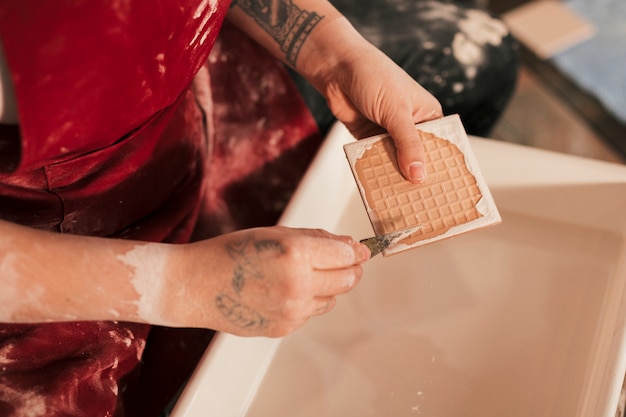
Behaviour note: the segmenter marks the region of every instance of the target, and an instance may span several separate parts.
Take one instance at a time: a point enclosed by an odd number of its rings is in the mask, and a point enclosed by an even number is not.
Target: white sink
[[[355,291],[340,298],[332,313],[313,319],[293,334],[283,339],[243,338],[218,334],[177,404],[172,416],[324,417],[369,416],[474,417],[614,417],[626,366],[625,329],[626,307],[626,166],[584,159],[473,137],[472,145],[503,219],[503,224],[473,232],[390,257],[377,257],[366,263],[363,279]],[[359,239],[373,234],[341,146],[352,138],[342,125],[335,126],[280,223],[300,227],[319,227]]]

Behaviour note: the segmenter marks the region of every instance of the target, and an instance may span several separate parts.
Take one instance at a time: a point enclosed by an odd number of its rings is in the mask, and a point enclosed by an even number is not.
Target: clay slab
[[[457,114],[440,119],[416,125],[425,147],[427,178],[423,184],[413,184],[404,178],[397,167],[396,152],[392,139],[384,134],[346,144],[344,149],[372,226],[377,236],[421,226],[419,230],[382,252],[386,256],[501,222],[497,208],[477,163],[461,121]]]

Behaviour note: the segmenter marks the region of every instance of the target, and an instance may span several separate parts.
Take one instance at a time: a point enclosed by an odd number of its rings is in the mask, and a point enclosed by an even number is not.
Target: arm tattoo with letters
[[[233,0],[232,5],[238,6],[254,19],[273,39],[277,41],[281,49],[285,54],[287,63],[295,67],[299,52],[302,45],[313,29],[320,21],[323,17],[314,12],[310,12],[299,8],[293,4],[292,0]]]

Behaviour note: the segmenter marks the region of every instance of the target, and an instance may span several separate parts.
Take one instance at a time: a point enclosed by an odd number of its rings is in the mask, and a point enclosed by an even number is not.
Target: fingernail
[[[423,162],[414,162],[410,164],[409,169],[409,175],[411,180],[418,182],[423,182],[426,177],[426,173]]]

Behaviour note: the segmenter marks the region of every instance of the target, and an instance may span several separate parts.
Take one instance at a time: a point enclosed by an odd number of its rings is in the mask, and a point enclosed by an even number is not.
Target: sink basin
[[[224,333],[216,336],[173,411],[174,417],[217,416],[295,416],[299,417],[392,416],[455,417],[460,415],[485,417],[520,416],[614,417],[626,367],[625,328],[626,308],[626,166],[601,162],[472,137],[471,144],[503,219],[502,224],[445,240],[389,257],[375,257],[364,266],[364,277],[354,292],[340,297],[333,312],[313,319],[293,334],[281,339],[235,337]],[[354,138],[339,123],[332,131],[280,222],[286,226],[317,227],[362,239],[373,233],[341,146]]]

